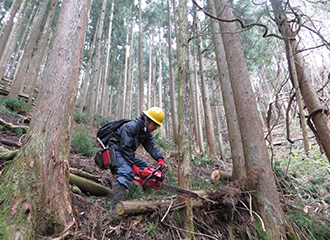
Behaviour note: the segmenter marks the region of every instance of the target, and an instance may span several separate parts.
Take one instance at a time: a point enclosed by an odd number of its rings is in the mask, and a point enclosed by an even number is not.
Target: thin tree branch
[[[318,90],[316,91],[319,92],[320,92],[327,86],[330,81],[330,73],[329,73],[327,82]]]
[[[295,39],[293,38],[285,38],[273,33],[269,34],[268,33],[268,28],[266,25],[259,23],[254,23],[245,25],[243,21],[244,20],[238,19],[240,18],[230,19],[223,19],[216,17],[209,13],[197,4],[195,0],[192,0],[193,4],[207,16],[211,18],[219,21],[228,22],[239,22],[240,26],[243,28],[251,28],[255,26],[258,26],[263,28],[264,29],[264,33],[262,37],[266,38],[267,37],[274,37],[278,38],[282,40]]]

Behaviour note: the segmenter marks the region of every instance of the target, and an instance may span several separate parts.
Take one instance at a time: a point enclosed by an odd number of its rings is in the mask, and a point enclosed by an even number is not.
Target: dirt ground
[[[68,232],[63,232],[57,239],[139,239],[184,239],[187,234],[194,234],[197,239],[232,239],[229,237],[235,235],[237,239],[257,239],[258,231],[254,228],[248,207],[250,197],[249,193],[244,191],[244,183],[230,183],[224,187],[211,191],[210,196],[203,200],[204,204],[203,208],[195,208],[193,217],[194,225],[194,232],[190,232],[183,229],[175,222],[177,210],[159,209],[155,212],[144,214],[125,216],[120,216],[110,213],[110,208],[111,196],[101,197],[91,196],[87,194],[80,194],[70,193],[72,202],[72,206],[75,223]],[[110,170],[102,170],[96,167],[92,157],[86,157],[76,154],[71,151],[69,162],[70,167],[82,170],[85,172],[98,176],[98,182],[107,187],[112,188],[115,182],[115,176],[111,174]],[[220,169],[224,171],[230,171],[231,165],[229,162],[220,162],[220,160],[213,165],[193,166],[193,178],[203,180],[209,180],[212,172],[216,169]],[[7,132],[0,132],[0,146],[11,150],[19,148],[19,146],[9,145],[3,141],[3,139],[21,143],[24,139],[24,136],[16,136],[15,134]],[[170,157],[168,152],[163,152],[167,157],[165,163],[170,165],[173,172],[177,172],[177,162],[174,157]],[[153,167],[157,163],[140,147],[137,152],[138,156],[148,161]],[[28,125],[28,121],[1,116],[2,119],[15,125]],[[8,162],[0,161],[0,173]],[[89,129],[96,134],[97,129]]]

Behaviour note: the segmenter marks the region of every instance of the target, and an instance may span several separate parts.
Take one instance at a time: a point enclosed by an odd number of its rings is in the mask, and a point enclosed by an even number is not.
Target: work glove
[[[164,159],[160,158],[158,160],[158,166],[157,167],[161,165],[162,166],[160,170],[161,171],[165,168],[166,164],[165,166]]]
[[[140,176],[140,173],[141,169],[135,165],[133,165],[132,168],[133,171],[136,176]]]

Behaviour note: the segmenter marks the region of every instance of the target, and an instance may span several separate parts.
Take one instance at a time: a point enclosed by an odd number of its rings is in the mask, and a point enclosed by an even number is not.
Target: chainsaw
[[[166,181],[165,176],[168,170],[167,166],[161,171],[162,166],[161,165],[156,168],[157,169],[151,168],[147,168],[141,171],[140,176],[135,176],[133,182],[137,183],[145,187],[152,188],[158,190],[162,189],[179,195],[184,196],[191,198],[198,198],[199,196],[197,193],[184,189],[166,184],[164,182]]]

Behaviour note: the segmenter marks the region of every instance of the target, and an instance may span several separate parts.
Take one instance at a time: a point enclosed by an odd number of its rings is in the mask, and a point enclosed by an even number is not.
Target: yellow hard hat
[[[152,107],[146,111],[143,111],[144,114],[154,122],[159,125],[161,126],[162,124],[162,122],[164,118],[164,112],[158,107]]]

